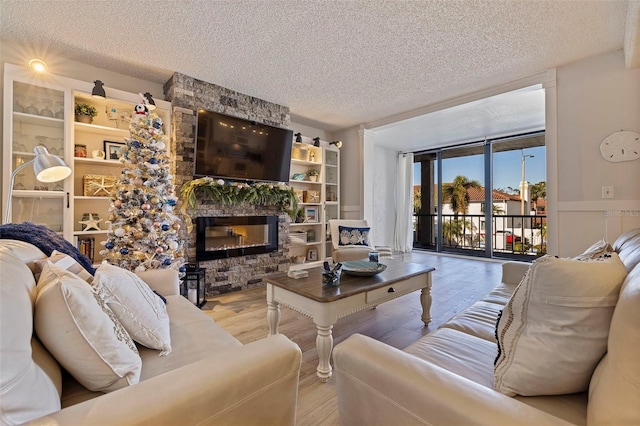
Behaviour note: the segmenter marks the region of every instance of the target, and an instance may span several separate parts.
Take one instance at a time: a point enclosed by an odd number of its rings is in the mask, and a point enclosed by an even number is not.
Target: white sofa
[[[167,356],[159,356],[159,351],[137,346],[142,362],[140,382],[109,393],[91,392],[61,370],[60,366],[38,340],[33,327],[36,284],[32,271],[34,261],[46,258],[45,254],[33,245],[19,241],[2,239],[0,243],[0,288],[2,296],[0,303],[0,424],[102,425],[158,424],[167,425],[210,424],[243,425],[251,424],[274,425],[295,424],[295,420],[301,352],[298,346],[280,334],[244,345],[220,327],[208,316],[179,294],[179,280],[176,270],[145,271],[138,275],[167,299],[172,351]],[[51,410],[51,401],[59,400],[60,410]]]
[[[454,317],[441,327],[402,350],[397,349],[362,335],[353,335],[335,347],[333,357],[336,374],[340,422],[344,425],[534,425],[640,425],[640,298],[640,229],[625,233],[612,245],[628,272],[614,308],[608,335],[604,337],[608,352],[602,357],[590,379],[588,392],[559,395],[511,397],[494,390],[494,363],[497,353],[496,320],[529,267],[527,263],[508,262],[503,265],[502,282],[484,298]]]

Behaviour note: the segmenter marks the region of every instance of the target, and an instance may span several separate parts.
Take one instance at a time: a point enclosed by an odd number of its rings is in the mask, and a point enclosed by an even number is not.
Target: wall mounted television
[[[274,181],[285,182],[289,180],[293,131],[201,109],[198,110],[194,165],[194,176],[208,176],[222,179],[256,181]]]

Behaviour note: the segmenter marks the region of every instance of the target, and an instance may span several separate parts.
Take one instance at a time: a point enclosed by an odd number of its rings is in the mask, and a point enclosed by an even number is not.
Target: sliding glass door
[[[477,256],[521,258],[538,256],[546,252],[546,218],[544,208],[546,191],[544,133],[537,133],[487,141],[425,152],[415,153],[413,210],[414,214],[414,248],[456,253]]]

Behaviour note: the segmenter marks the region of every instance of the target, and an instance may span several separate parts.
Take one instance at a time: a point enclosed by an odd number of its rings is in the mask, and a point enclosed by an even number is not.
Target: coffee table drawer
[[[384,300],[388,300],[411,292],[419,289],[425,287],[424,278],[415,277],[408,280],[392,284],[373,290],[366,292],[366,303],[368,304],[380,302]]]

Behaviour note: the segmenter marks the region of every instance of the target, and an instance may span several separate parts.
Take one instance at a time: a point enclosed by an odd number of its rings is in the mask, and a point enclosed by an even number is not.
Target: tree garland
[[[297,200],[293,189],[284,183],[274,183],[260,182],[250,183],[225,181],[221,179],[216,180],[210,177],[205,177],[186,182],[181,186],[182,203],[181,212],[188,217],[187,209],[195,209],[197,205],[196,191],[203,192],[206,197],[223,205],[231,205],[250,204],[264,206],[276,206],[282,211],[290,214],[297,210]]]

